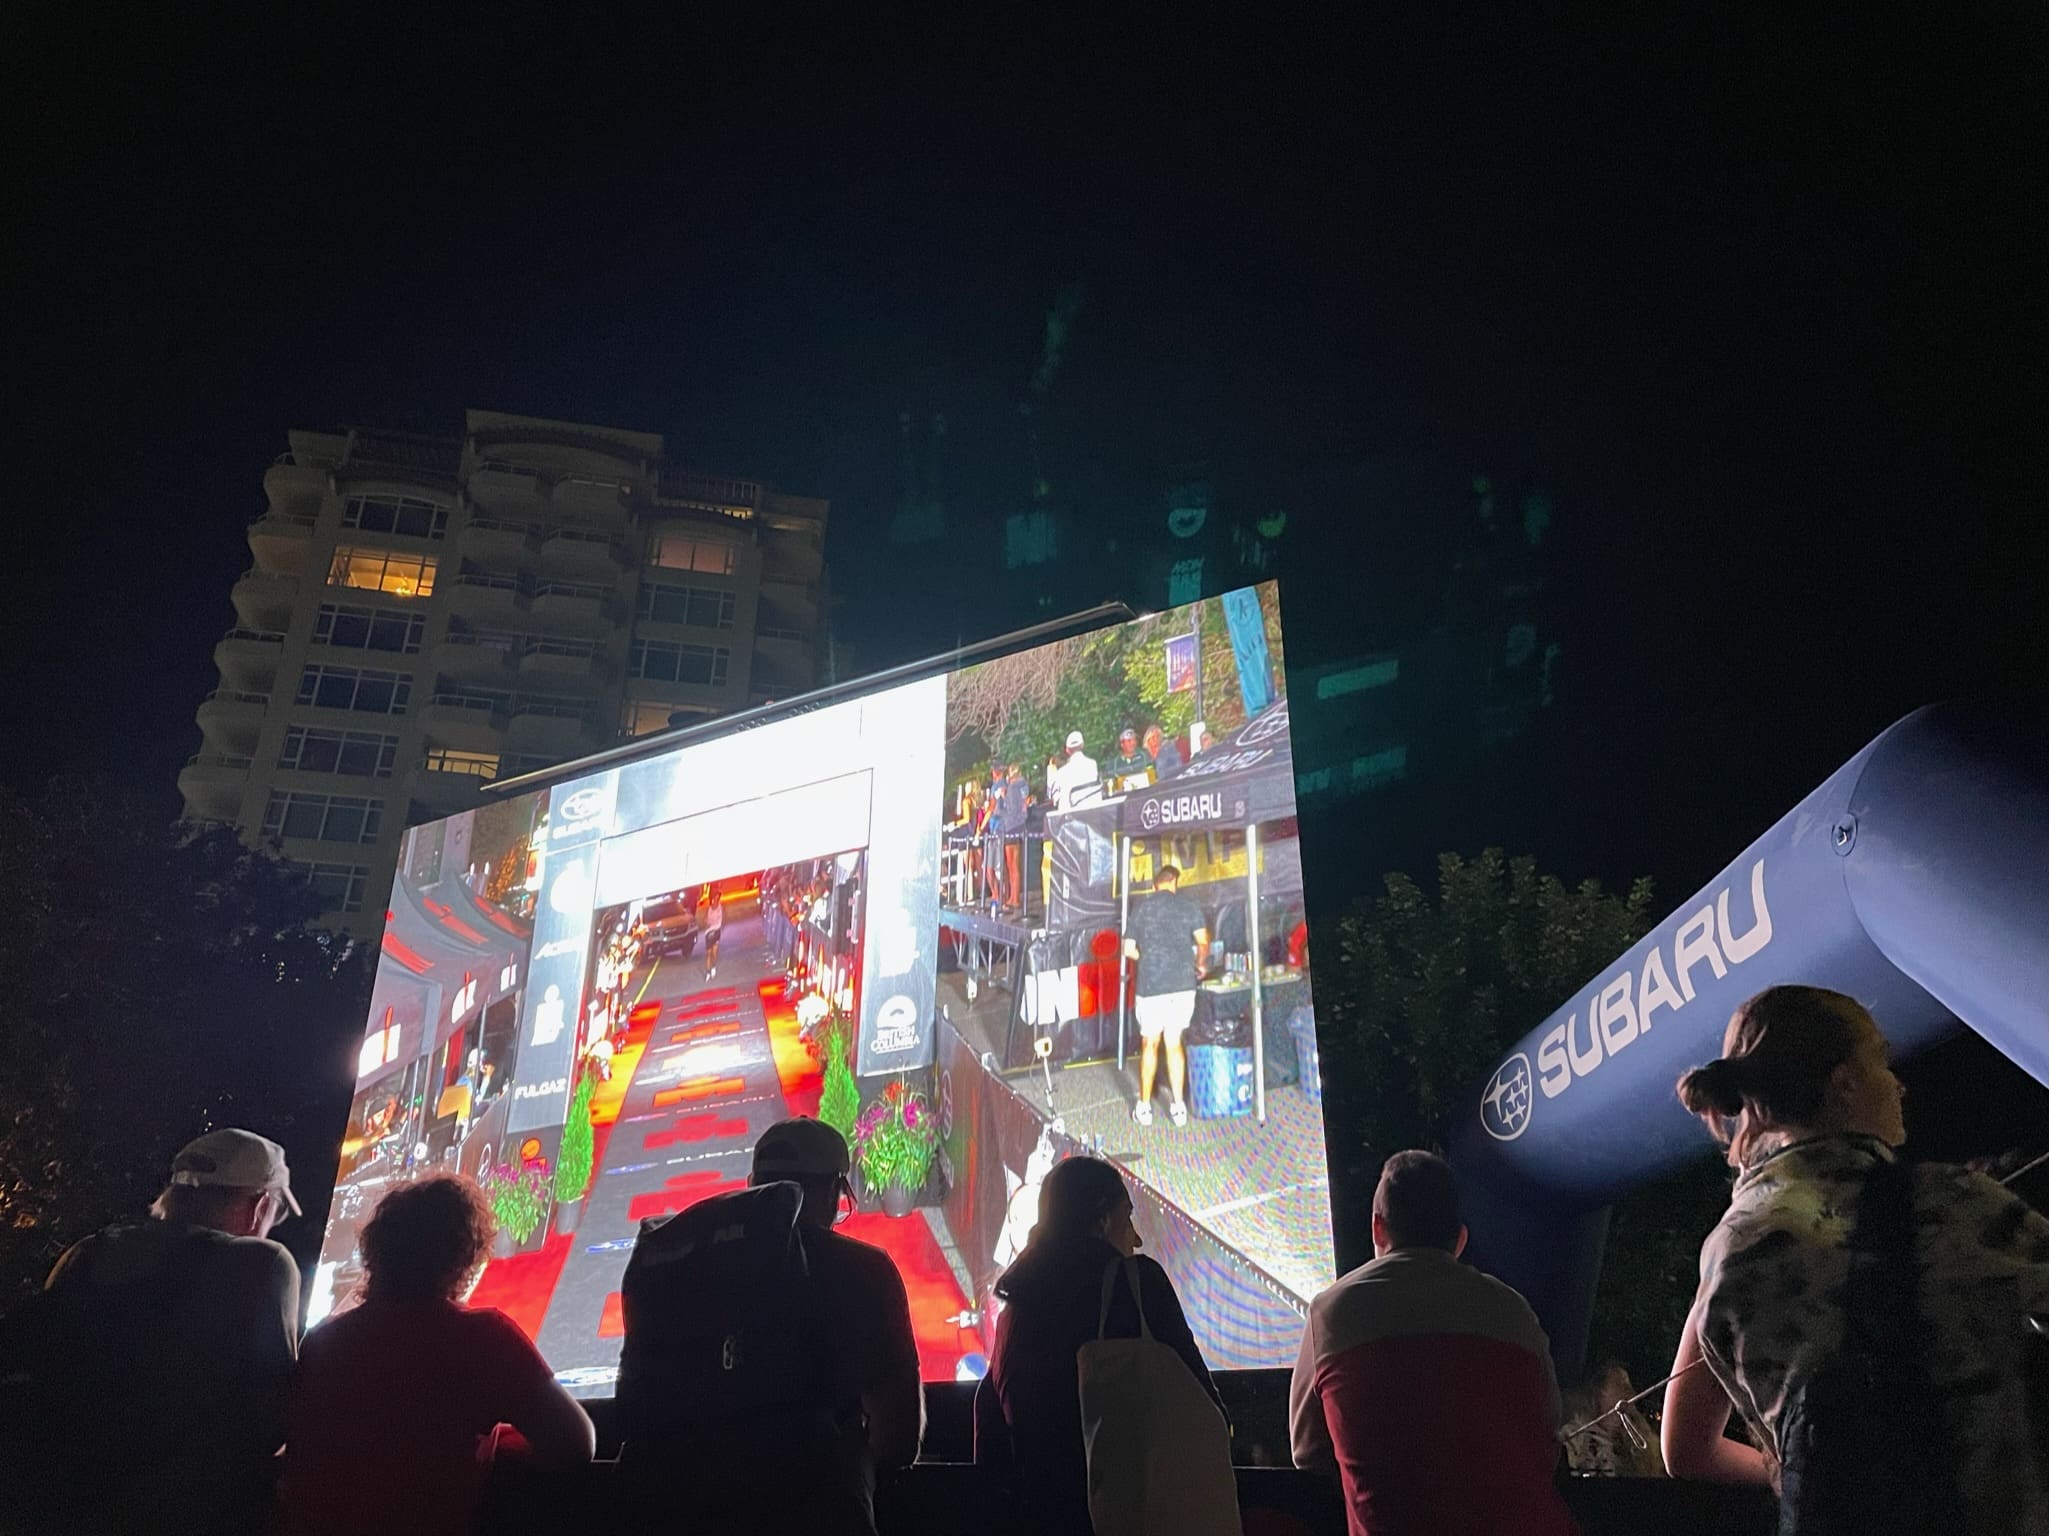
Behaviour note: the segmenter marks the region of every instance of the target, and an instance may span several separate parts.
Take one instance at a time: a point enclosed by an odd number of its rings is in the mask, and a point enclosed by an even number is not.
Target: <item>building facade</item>
[[[782,494],[756,481],[707,475],[670,463],[660,435],[471,410],[461,436],[296,431],[263,478],[267,509],[247,531],[254,562],[232,589],[236,621],[214,651],[221,681],[196,712],[203,743],[178,780],[189,819],[232,823],[309,871],[328,904],[328,924],[368,938],[379,931],[401,834],[408,823],[474,806],[489,782],[572,759],[622,740],[799,693],[827,680],[826,501]]]

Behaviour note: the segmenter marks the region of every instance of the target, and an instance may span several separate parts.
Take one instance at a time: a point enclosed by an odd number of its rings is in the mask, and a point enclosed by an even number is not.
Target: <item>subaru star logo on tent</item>
[[[1516,1139],[1528,1128],[1532,1107],[1532,1087],[1530,1063],[1526,1054],[1519,1052],[1505,1059],[1482,1092],[1481,1119],[1483,1127],[1494,1138],[1505,1141]]]

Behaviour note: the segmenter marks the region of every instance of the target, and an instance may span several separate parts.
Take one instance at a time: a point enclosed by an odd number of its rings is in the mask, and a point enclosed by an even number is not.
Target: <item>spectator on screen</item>
[[[424,1532],[467,1530],[476,1514],[500,1425],[510,1425],[538,1461],[571,1464],[590,1460],[596,1447],[593,1424],[519,1328],[496,1309],[467,1309],[465,1301],[481,1273],[498,1225],[480,1189],[461,1175],[433,1174],[387,1192],[363,1232],[361,1245],[366,1277],[362,1302],[308,1333],[288,1403],[282,1526],[288,1536],[356,1536],[400,1527]]]
[[[1142,746],[1135,730],[1127,727],[1119,734],[1117,754],[1108,763],[1106,771],[1112,783],[1112,790],[1120,793],[1144,787],[1152,782],[1154,759]]]
[[[283,1438],[285,1394],[296,1350],[300,1279],[295,1261],[267,1233],[298,1210],[282,1147],[245,1130],[225,1129],[200,1137],[176,1154],[168,1183],[145,1219],[117,1223],[77,1243],[58,1260],[41,1294],[9,1317],[0,1344],[0,1507],[23,1528],[116,1533],[169,1531],[246,1532],[260,1529],[270,1509],[275,1452]]]
[[[2031,1313],[2049,1312],[2049,1221],[1985,1175],[1946,1165],[1903,1163],[1903,1089],[1888,1067],[1886,1041],[1870,1013],[1850,996],[1814,987],[1781,984],[1747,999],[1726,1025],[1722,1057],[1683,1075],[1676,1088],[1682,1103],[1705,1121],[1739,1171],[1728,1209],[1700,1252],[1700,1282],[1665,1396],[1662,1445],[1673,1476],[1774,1484],[1780,1495],[1782,1531],[1989,1532],[2049,1530],[2049,1425],[2040,1396],[2030,1390]],[[1738,1408],[1761,1450],[1727,1440],[1724,1430]]]
[[[1507,1285],[1457,1262],[1467,1240],[1453,1172],[1440,1157],[1407,1150],[1387,1159],[1374,1197],[1371,1224],[1375,1259],[1343,1277],[1314,1300],[1291,1384],[1291,1432],[1296,1466],[1341,1477],[1352,1536],[1479,1536],[1508,1531],[1544,1536],[1572,1531],[1572,1522],[1552,1481],[1559,1461],[1560,1400],[1546,1338],[1526,1301]]]
[[[1154,875],[1154,892],[1136,904],[1124,952],[1137,960],[1133,1004],[1141,1041],[1138,1096],[1133,1109],[1134,1120],[1143,1127],[1154,1124],[1153,1100],[1163,1042],[1168,1068],[1171,1122],[1185,1128],[1189,1118],[1185,1098],[1188,1068],[1184,1036],[1193,1017],[1199,981],[1211,939],[1202,907],[1179,891],[1179,869],[1163,862]]]
[[[1136,1337],[1138,1311],[1126,1286],[1113,1286],[1106,1323],[1101,1310],[1107,1269],[1140,1249],[1129,1189],[1112,1163],[1078,1155],[1055,1164],[1039,1188],[1038,1219],[1021,1253],[996,1282],[995,1293],[1003,1302],[988,1372],[976,1390],[974,1460],[1006,1481],[1022,1518],[1019,1528],[1053,1536],[1088,1536],[1092,1529],[1078,1380],[1078,1351],[1097,1337]],[[1154,1338],[1176,1350],[1222,1412],[1222,1404],[1169,1277],[1157,1261],[1141,1256],[1136,1260],[1146,1321]]]

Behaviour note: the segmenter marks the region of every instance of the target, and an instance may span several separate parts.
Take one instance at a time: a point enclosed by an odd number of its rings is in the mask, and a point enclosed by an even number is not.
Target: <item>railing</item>
[[[757,639],[785,641],[807,641],[810,637],[806,630],[775,626],[758,626],[755,632]]]
[[[543,696],[522,695],[515,698],[511,712],[514,717],[535,716],[583,721],[587,717],[588,707],[584,702]]]
[[[252,566],[243,572],[237,579],[238,586],[246,582],[257,582],[274,584],[283,591],[294,592],[299,588],[299,576],[268,571],[258,566]]]
[[[567,597],[602,601],[611,593],[611,588],[602,584],[551,581],[533,585],[532,594],[535,598],[550,596]]]
[[[288,528],[295,530],[310,530],[317,524],[317,514],[274,510],[267,510],[251,521],[250,526],[254,528],[268,526]]]
[[[703,502],[720,509],[734,506],[752,508],[760,504],[760,483],[747,480],[709,476],[682,471],[665,471],[659,478],[658,499],[682,503]]]
[[[525,637],[515,633],[491,632],[470,632],[450,630],[443,637],[444,643],[495,650],[507,656],[520,655]]]
[[[253,766],[253,756],[202,752],[188,758],[186,766],[215,767],[246,770]]]
[[[544,537],[550,543],[561,541],[566,543],[589,544],[603,546],[616,558],[621,554],[620,542],[614,535],[605,532],[571,527],[556,527],[545,532]]]
[[[514,461],[498,459],[484,459],[478,461],[472,473],[498,473],[541,480],[546,477],[539,467]]]
[[[317,455],[297,455],[289,450],[279,454],[274,458],[272,467],[301,467],[325,471],[335,468],[339,461],[331,456]]]
[[[546,532],[544,525],[530,521],[500,518],[494,516],[474,514],[468,517],[465,525],[466,529],[517,533],[524,537],[540,537]]]
[[[286,637],[284,632],[237,627],[229,630],[223,637],[224,640],[257,642],[269,644],[282,643]]]
[[[267,706],[269,702],[269,695],[263,692],[217,688],[205,695],[201,702],[219,702],[253,704]]]
[[[454,585],[461,586],[510,591],[519,594],[530,594],[530,585],[522,576],[487,572],[465,571],[456,573],[452,580]]]
[[[529,637],[519,653],[523,656],[542,655],[554,655],[576,658],[594,658],[602,654],[604,647],[602,642],[595,641]]]
[[[446,707],[479,712],[501,713],[509,711],[513,702],[512,695],[484,692],[455,691],[434,693],[428,701],[431,706]]]

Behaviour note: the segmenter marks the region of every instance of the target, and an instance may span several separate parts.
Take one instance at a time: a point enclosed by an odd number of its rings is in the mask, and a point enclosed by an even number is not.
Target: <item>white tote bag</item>
[[[1079,1395],[1087,1462],[1090,1513],[1096,1536],[1241,1536],[1228,1424],[1176,1350],[1154,1339],[1145,1317],[1135,1262],[1126,1260],[1110,1264],[1104,1276],[1098,1336],[1078,1352]],[[1104,1338],[1114,1285],[1121,1270],[1139,1314],[1140,1337],[1127,1339]]]

